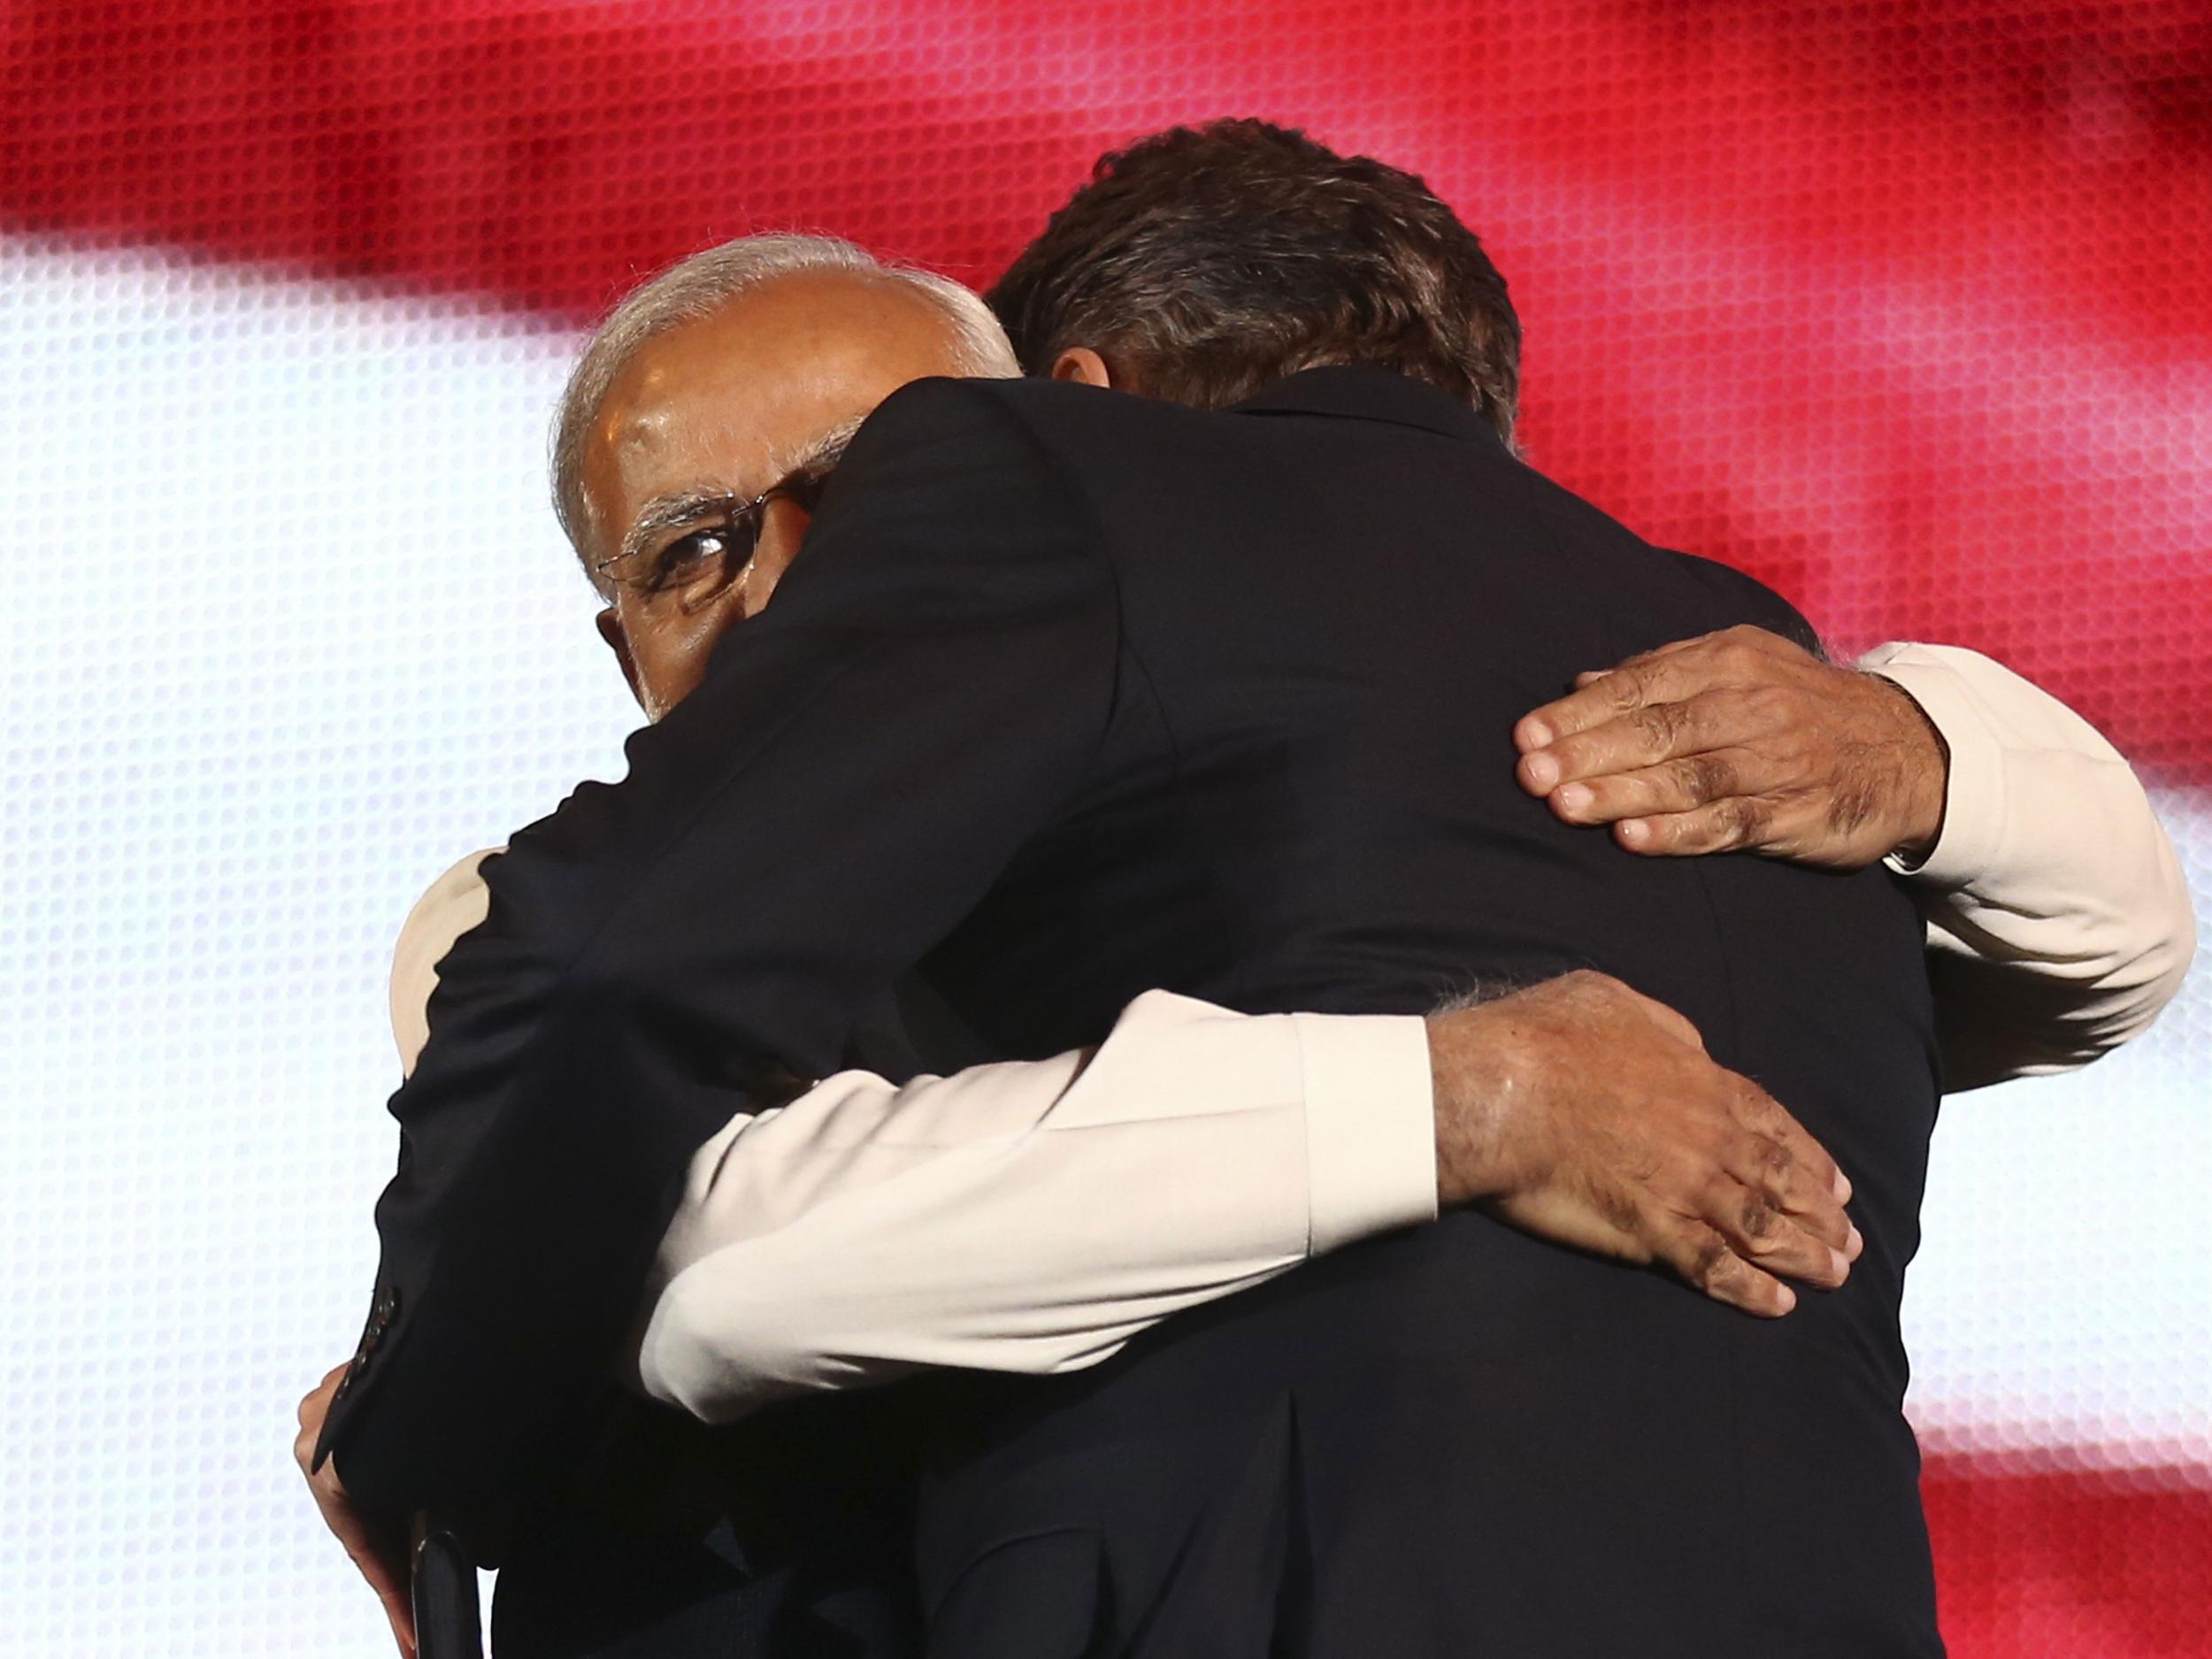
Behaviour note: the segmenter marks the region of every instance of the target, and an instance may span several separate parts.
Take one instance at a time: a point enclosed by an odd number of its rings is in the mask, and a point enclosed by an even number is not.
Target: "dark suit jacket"
[[[1353,1250],[1156,1331],[1095,1373],[949,1387],[921,1498],[919,1587],[944,1653],[1690,1654],[1922,1654],[1937,1650],[1897,1319],[1936,1094],[1919,923],[1885,874],[1827,875],[1752,859],[1647,862],[1559,824],[1512,781],[1510,725],[1584,670],[1679,636],[1745,621],[1803,634],[1786,603],[1726,568],[1655,549],[1513,458],[1463,404],[1385,371],[1309,371],[1221,415],[1035,382],[923,382],[890,399],[856,441],[777,603],[720,650],[695,696],[632,744],[626,783],[587,787],[487,867],[492,910],[442,966],[429,1048],[394,1104],[410,1148],[378,1211],[386,1254],[367,1358],[326,1432],[349,1484],[380,1502],[508,1500],[559,1459],[603,1384],[687,1152],[746,1102],[749,1066],[824,1071],[883,987],[913,970],[988,1054],[1041,1055],[1098,1038],[1130,996],[1159,985],[1251,1010],[1417,1012],[1466,987],[1601,967],[1688,1014],[1718,1057],[1769,1086],[1851,1170],[1867,1249],[1848,1287],[1775,1325],[1749,1321],[1661,1279],[1539,1244],[1475,1215]]]

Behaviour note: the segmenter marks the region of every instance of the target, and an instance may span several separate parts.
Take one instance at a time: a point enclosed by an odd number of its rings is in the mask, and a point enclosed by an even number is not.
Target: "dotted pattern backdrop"
[[[1989,649],[2076,703],[2147,769],[2201,895],[2212,888],[2212,26],[2194,1],[1494,0],[1228,0],[1218,6],[752,0],[743,7],[507,0],[25,0],[0,19],[0,511],[19,538],[5,641],[7,790],[0,793],[0,1257],[14,1267],[0,1353],[0,1649],[70,1654],[381,1652],[375,1613],[307,1514],[285,1462],[292,1401],[349,1347],[373,1256],[365,1216],[391,1154],[380,976],[397,919],[434,872],[611,768],[629,714],[542,498],[543,425],[577,326],[638,274],[711,239],[761,227],[822,227],[981,283],[1034,231],[1101,150],[1172,120],[1260,113],[1420,169],[1490,242],[1525,314],[1532,458],[1653,538],[1728,558],[1783,588],[1843,647],[1918,636]],[[2192,1175],[2212,1163],[2212,1017],[2200,973],[2158,1033],[2078,1080],[2001,1088],[1946,1110],[1911,1309],[1947,1629],[1961,1659],[2212,1653],[2212,1290]]]

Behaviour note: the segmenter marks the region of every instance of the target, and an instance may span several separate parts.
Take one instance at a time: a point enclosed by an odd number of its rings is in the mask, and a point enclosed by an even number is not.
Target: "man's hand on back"
[[[1830,664],[1771,632],[1746,625],[1662,648],[1603,672],[1581,676],[1574,694],[1530,712],[1515,728],[1519,780],[1570,824],[1614,824],[1617,840],[1632,852],[1668,856],[1744,849],[1832,868],[1862,868],[1893,853],[1920,857],[1932,847],[1943,820],[1948,757],[1940,737],[1909,695],[1878,676]]]
[[[1579,972],[1427,1021],[1437,1110],[1439,1197],[1445,1205],[1474,1202],[1522,1231],[1632,1263],[1660,1263],[1711,1297],[1764,1317],[1788,1313],[1797,1298],[1778,1274],[1825,1288],[1841,1285],[1862,1245],[1844,1210],[1850,1187],[1824,1149],[1756,1084],[1711,1062],[1694,1027],[1680,1015],[1602,973]]]

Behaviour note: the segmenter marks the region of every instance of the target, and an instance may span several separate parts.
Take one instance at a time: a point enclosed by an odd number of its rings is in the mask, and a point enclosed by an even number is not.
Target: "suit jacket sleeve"
[[[556,1470],[604,1392],[690,1154],[757,1097],[747,1080],[784,1068],[809,1076],[833,1070],[852,1017],[955,926],[1086,777],[1112,708],[1118,625],[1110,574],[1090,546],[1083,509],[985,385],[931,380],[891,398],[856,438],[776,604],[725,642],[691,698],[628,745],[629,773],[618,785],[588,784],[484,865],[489,911],[440,964],[427,1047],[391,1105],[403,1132],[399,1169],[376,1209],[382,1255],[370,1332],[322,1440],[351,1491],[372,1509],[505,1506]]]

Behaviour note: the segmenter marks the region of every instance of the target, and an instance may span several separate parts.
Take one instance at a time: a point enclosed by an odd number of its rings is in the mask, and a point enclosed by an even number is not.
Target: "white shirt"
[[[718,1423],[795,1394],[866,1384],[929,1366],[1045,1373],[1094,1364],[1160,1318],[1263,1281],[1335,1246],[1435,1216],[1432,1101],[1425,1022],[1417,1017],[1245,1016],[1156,990],[1136,999],[1097,1049],[895,1084],[859,1071],[828,1079],[786,1106],[739,1115],[696,1153],[648,1293],[637,1379],[651,1396]],[[2060,703],[1986,657],[1956,648],[1892,643],[1862,661],[1913,695],[1951,748],[1947,817],[1937,847],[1909,878],[1927,920],[1947,1087],[2078,1067],[2145,1029],[2177,988],[2193,952],[2193,918],[2175,854],[2131,770],[2104,739]],[[410,914],[395,960],[394,1030],[408,1065],[428,1036],[424,1007],[444,952],[487,911],[477,854],[442,875]]]
[[[2056,699],[1989,658],[1959,648],[1893,642],[1878,648],[1859,664],[1904,687],[1944,736],[1950,750],[1947,818],[1937,846],[1910,877],[1929,930],[1945,1087],[1955,1093],[2016,1077],[2073,1071],[2143,1032],[2178,989],[2195,951],[2194,919],[2177,858],[2127,762],[2091,725]]]

